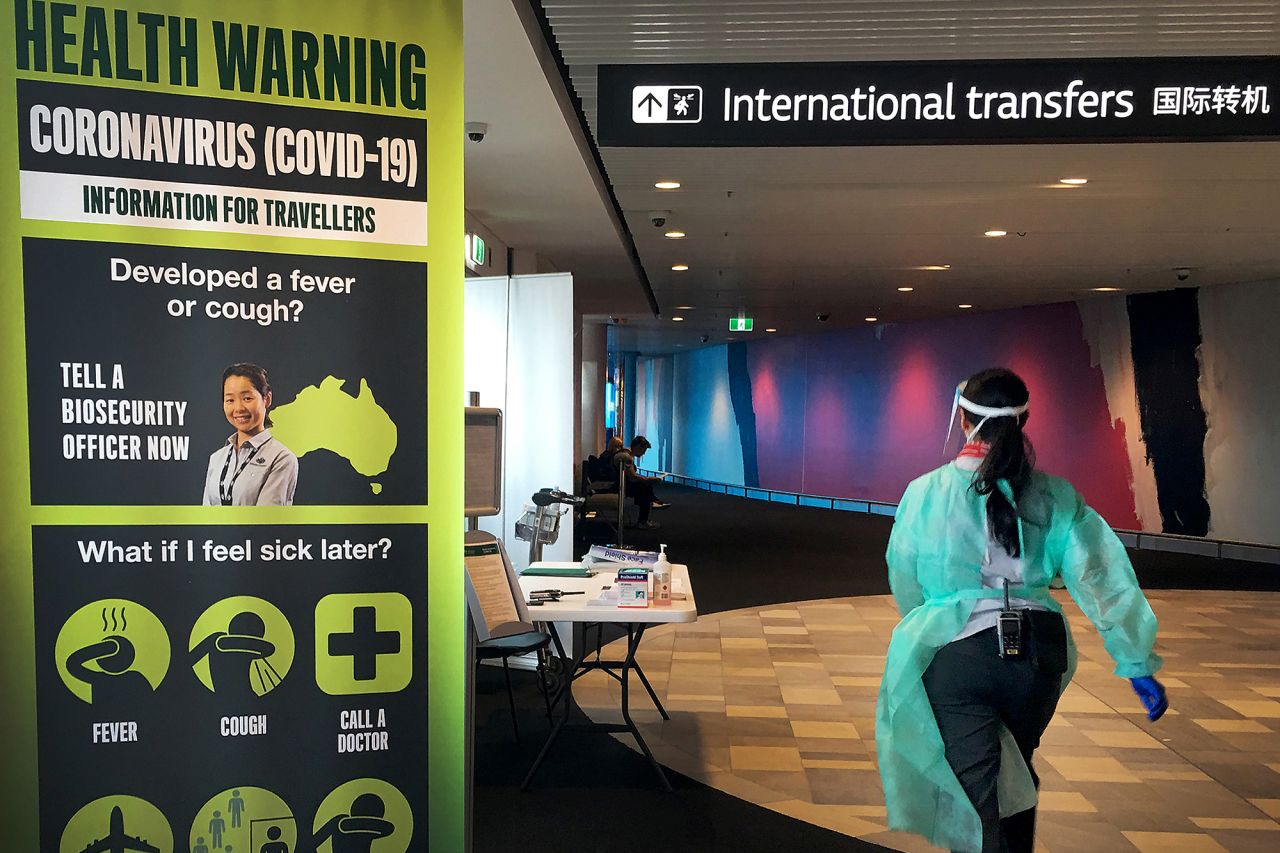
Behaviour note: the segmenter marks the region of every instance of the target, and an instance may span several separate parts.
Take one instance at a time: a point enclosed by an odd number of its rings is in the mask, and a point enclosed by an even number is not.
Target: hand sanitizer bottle
[[[652,600],[655,605],[670,605],[672,601],[672,569],[665,552],[665,544],[661,544],[658,558],[653,567],[653,591]]]

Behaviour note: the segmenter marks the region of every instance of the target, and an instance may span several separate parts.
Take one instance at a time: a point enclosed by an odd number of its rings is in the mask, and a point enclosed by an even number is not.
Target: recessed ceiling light
[[[675,306],[676,310],[683,310],[687,311],[695,309],[695,306],[689,305],[683,305],[679,306]]]
[[[925,265],[916,267],[913,269],[928,271],[942,271],[949,270],[952,266],[949,264],[934,264],[932,265]]]
[[[680,188],[682,184],[678,181],[672,180],[661,180],[654,184],[655,188],[663,190],[672,190]]]
[[[1075,186],[1084,185],[1088,183],[1088,178],[1072,178],[1060,178],[1059,183]]]
[[[995,229],[985,231],[983,236],[992,237],[1002,237],[1006,236],[1008,232],[1005,230]]]
[[[967,303],[958,304],[958,308],[963,309],[971,309],[974,305]]]
[[[673,322],[680,322],[684,321],[684,317],[682,316],[674,316],[671,318]]]
[[[674,271],[687,271],[690,267],[686,264],[682,263],[679,263],[672,265],[671,270]]]
[[[775,328],[767,328],[765,329],[766,333],[774,333],[778,330]]]
[[[873,323],[878,321],[878,317],[874,316],[868,316],[863,319],[867,322],[871,322]]]
[[[672,230],[665,232],[664,237],[671,239],[681,239],[686,237],[685,232],[678,230]]]
[[[908,286],[902,286],[897,288],[898,292],[908,293],[914,291],[914,287]]]
[[[1116,287],[1104,286],[1106,287],[1100,287],[1090,288],[1094,292],[1118,292],[1123,289]]]

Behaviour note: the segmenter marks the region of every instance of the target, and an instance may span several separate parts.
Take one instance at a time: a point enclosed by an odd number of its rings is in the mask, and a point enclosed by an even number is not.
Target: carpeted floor
[[[668,853],[756,850],[816,853],[882,849],[762,808],[671,772],[675,795],[662,792],[644,758],[607,735],[566,733],[528,794],[517,789],[549,729],[533,679],[522,672],[515,677],[524,743],[515,747],[500,669],[482,666],[476,689],[475,787],[473,805],[475,851],[637,851],[662,850]],[[660,529],[628,533],[627,544],[650,548],[666,542],[672,561],[688,564],[702,614],[791,602],[888,593],[883,556],[892,518],[784,505],[727,496],[661,483],[657,494],[673,506],[653,512]],[[1131,552],[1140,581],[1146,588],[1280,589],[1280,567],[1155,552]],[[579,528],[579,553],[592,538],[603,533]]]
[[[532,678],[516,678],[517,701],[521,710],[522,746],[515,745],[500,669],[484,666],[477,687],[476,781],[473,805],[473,849],[479,853],[566,853],[707,853],[753,851],[806,851],[810,853],[881,851],[885,848],[787,817],[668,770],[674,793],[663,792],[645,759],[607,734],[564,732],[528,793],[518,787],[550,730]]]

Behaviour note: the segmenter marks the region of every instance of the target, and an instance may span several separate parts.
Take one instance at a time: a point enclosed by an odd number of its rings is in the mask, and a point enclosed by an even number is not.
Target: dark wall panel
[[[1208,533],[1210,510],[1205,494],[1204,442],[1208,424],[1199,391],[1199,365],[1197,354],[1201,338],[1197,289],[1187,288],[1158,293],[1134,295],[1127,298],[1135,381],[1142,434],[1156,480],[1164,533],[1204,536]]]

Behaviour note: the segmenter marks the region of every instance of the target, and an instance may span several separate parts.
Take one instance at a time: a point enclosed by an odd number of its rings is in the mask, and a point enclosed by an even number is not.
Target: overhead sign
[[[1054,60],[903,63],[780,63],[655,65],[602,65],[599,69],[598,141],[602,146],[625,147],[746,146],[831,146],[888,144],[1203,141],[1280,138],[1280,57]]]
[[[753,318],[742,316],[729,318],[729,331],[734,332],[749,332],[753,331]]]

